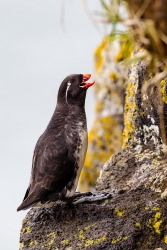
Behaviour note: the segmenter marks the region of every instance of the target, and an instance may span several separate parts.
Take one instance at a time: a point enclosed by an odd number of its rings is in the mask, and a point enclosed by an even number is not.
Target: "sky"
[[[55,109],[58,88],[63,79],[68,75],[74,73],[91,73],[94,81],[94,75],[93,52],[98,44],[100,43],[104,34],[98,31],[93,24],[78,0],[14,0],[1,0],[0,5],[0,115],[0,159],[1,177],[0,186],[1,194],[0,217],[0,245],[2,250],[10,250],[19,249],[19,238],[22,221],[28,211],[15,212],[17,208],[21,203],[29,182],[33,152],[37,139],[45,129]],[[94,116],[94,104],[93,87],[88,90],[86,104],[86,108],[88,127],[90,129]],[[89,9],[94,10],[99,8],[97,0],[87,0]]]

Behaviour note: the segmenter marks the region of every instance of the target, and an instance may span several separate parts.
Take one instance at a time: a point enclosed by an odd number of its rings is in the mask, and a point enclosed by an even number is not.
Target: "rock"
[[[70,209],[66,208],[62,209],[58,207],[56,211],[44,216],[41,220],[38,217],[42,209],[31,209],[24,220],[20,240],[21,243],[20,250],[39,250],[44,249],[51,250],[64,249],[68,250],[91,249],[95,250],[99,249],[114,250],[133,250],[137,249],[144,250],[152,250],[158,248],[167,249],[167,215],[166,211],[167,201],[161,200],[158,194],[150,190],[143,187],[141,187],[131,191],[126,191],[122,194],[117,194],[111,199],[98,204],[84,204]]]

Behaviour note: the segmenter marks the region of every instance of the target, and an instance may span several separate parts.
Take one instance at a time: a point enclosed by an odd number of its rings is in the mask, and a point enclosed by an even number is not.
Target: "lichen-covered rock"
[[[117,42],[112,43],[107,36],[103,40],[100,46],[96,49],[95,54],[96,83],[94,87],[95,91],[96,108],[95,109],[96,113],[95,120],[93,124],[92,128],[88,136],[89,141],[88,146],[88,150],[83,170],[81,176],[79,186],[79,190],[83,191],[87,191],[94,188],[95,182],[104,163],[108,160],[111,155],[117,152],[121,149],[122,145],[123,116],[123,108],[125,88],[125,82],[127,78],[127,68],[123,65],[117,63],[122,60],[124,56],[123,55],[122,46],[124,46]]]
[[[134,63],[130,69],[126,92],[124,114],[124,120],[123,143],[125,148],[117,154],[114,155],[104,166],[100,176],[97,181],[96,188],[97,191],[101,190],[105,190],[115,194],[120,190],[129,190],[134,189],[142,185],[153,190],[153,191],[161,193],[161,197],[165,197],[167,193],[167,167],[166,142],[167,124],[166,115],[167,111],[166,96],[166,88],[167,90],[166,80],[162,80],[159,82],[155,82],[155,78],[148,72],[146,62],[145,60],[140,62]]]
[[[38,217],[42,209],[31,209],[24,220],[21,232],[20,245],[20,250],[64,250],[78,250],[82,249],[95,250],[100,250],[104,249],[109,250],[153,250],[157,248],[167,249],[167,213],[166,211],[167,201],[161,200],[159,194],[150,190],[140,186],[140,188],[121,194],[117,194],[111,199],[98,204],[91,204],[79,205],[73,208],[58,208],[47,217],[47,213],[41,220]]]

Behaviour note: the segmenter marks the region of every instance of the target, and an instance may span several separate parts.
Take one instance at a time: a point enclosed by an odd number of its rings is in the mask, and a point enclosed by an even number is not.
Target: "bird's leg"
[[[67,206],[69,207],[73,207],[73,203],[78,197],[82,197],[87,196],[85,197],[90,196],[94,195],[90,192],[83,192],[85,193],[81,192],[75,192],[73,196],[68,198],[67,202]]]
[[[90,192],[83,192],[85,193],[81,192],[75,192],[73,196],[75,198],[85,196],[89,196],[93,194]]]
[[[103,194],[95,195],[94,195],[90,197],[84,197],[78,200],[73,202],[73,205],[76,205],[84,203],[89,203],[97,201],[104,200],[108,198],[112,198],[111,194],[105,193],[101,193]]]

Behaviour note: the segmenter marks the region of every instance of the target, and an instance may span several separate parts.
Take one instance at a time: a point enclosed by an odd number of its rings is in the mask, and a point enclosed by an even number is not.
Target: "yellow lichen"
[[[155,230],[156,233],[159,234],[161,233],[160,229],[161,223],[162,225],[162,220],[155,222],[153,226]]]
[[[26,234],[27,234],[31,232],[30,227],[31,226],[29,226],[25,228],[24,231]]]
[[[87,239],[85,242],[85,247],[92,245],[95,245],[101,242],[101,241],[105,241],[106,240],[106,236],[105,235],[100,238],[94,239],[96,240],[91,239]]]
[[[104,236],[95,240],[94,239],[94,244],[97,244],[101,242],[101,241],[105,241],[106,240],[106,236],[104,234]]]
[[[96,223],[93,224],[85,227],[83,228],[85,229],[80,229],[78,226],[77,228],[79,231],[79,239],[81,239],[85,246],[85,247],[95,244],[93,245],[100,243],[101,241],[105,241],[106,239],[106,235],[102,236],[101,238],[93,239],[86,238],[84,235],[84,231],[85,231],[92,227],[96,225]],[[82,246],[82,243],[78,243],[81,244]]]
[[[89,229],[91,226],[92,225],[90,225],[86,227],[82,230],[86,230],[85,231]]]
[[[161,89],[162,97],[163,102],[167,104],[167,79],[163,80],[160,82]]]
[[[155,232],[158,234],[162,233],[161,232],[160,229],[162,222],[162,220],[160,220],[161,214],[160,212],[157,212],[155,215],[154,219],[151,219],[151,217],[148,221],[148,227],[150,228],[154,228]]]
[[[85,238],[83,232],[84,234],[84,231],[78,227],[79,233],[79,239],[84,240]]]
[[[122,237],[122,236],[116,239],[113,239],[111,243],[112,244],[116,244],[121,241],[123,240],[127,240],[128,238],[128,236]]]
[[[119,62],[129,57],[130,57],[132,50],[132,46],[131,44],[126,42],[122,42],[120,50],[115,57],[115,61],[118,62]]]
[[[107,203],[108,203],[108,199],[107,199],[102,202]]]
[[[136,222],[135,225],[136,227],[140,227],[140,225],[141,227],[140,222]]]
[[[115,211],[118,216],[121,217],[124,215],[124,212],[119,210],[119,208],[115,208]]]
[[[91,240],[86,240],[85,245],[85,247],[92,245],[94,242],[94,241],[90,239]]]
[[[50,237],[50,242],[49,240],[48,245],[52,245],[54,242],[55,237],[56,239],[56,232],[52,232],[46,236]]]
[[[62,239],[61,244],[69,245],[69,241],[67,240],[63,240]]]
[[[31,241],[29,244],[29,246],[34,246],[38,244],[39,243],[35,240],[36,241]]]
[[[114,81],[118,81],[119,79],[119,78],[115,72],[112,72],[109,74],[109,78]]]
[[[166,236],[165,234],[164,239],[165,244],[167,244],[167,234]]]
[[[124,124],[123,139],[123,143],[124,147],[128,146],[129,145],[129,141],[130,139],[132,140],[136,139],[134,137],[134,133],[136,128],[135,123],[135,119],[137,115],[136,113],[137,107],[135,99],[135,96],[137,85],[129,82],[127,87],[126,90],[126,94],[124,112]]]
[[[105,37],[102,41],[102,42],[96,49],[94,53],[95,59],[95,66],[96,72],[100,72],[98,71],[100,70],[103,63],[103,50],[105,50],[106,49],[108,44],[109,44],[109,37]]]
[[[161,210],[161,208],[159,207],[153,207],[152,210],[155,211]]]

